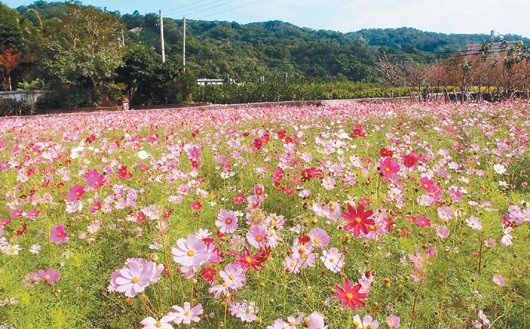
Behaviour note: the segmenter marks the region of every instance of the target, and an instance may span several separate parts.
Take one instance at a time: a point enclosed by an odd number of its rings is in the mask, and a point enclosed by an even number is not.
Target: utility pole
[[[164,39],[164,35],[163,18],[162,11],[160,8],[159,12],[160,20],[160,29],[161,47],[162,61],[164,64],[165,60],[165,48]]]
[[[183,21],[183,67],[185,71],[186,63],[186,19],[184,16]]]

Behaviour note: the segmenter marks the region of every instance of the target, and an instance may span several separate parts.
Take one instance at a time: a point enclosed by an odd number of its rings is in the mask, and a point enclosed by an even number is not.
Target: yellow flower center
[[[369,228],[370,230],[374,231],[376,227],[374,226],[376,225],[370,225]]]
[[[261,235],[257,235],[256,237],[256,241],[259,242],[263,241],[263,236]]]
[[[329,262],[330,260],[330,263],[334,263],[335,262],[334,258],[330,258]]]
[[[228,218],[226,221],[226,224],[230,225],[232,223],[232,219]]]
[[[155,325],[157,328],[161,328],[162,326],[161,322],[159,321],[157,321]]]
[[[360,217],[356,217],[358,218],[355,218],[355,222],[359,224],[360,222],[361,224],[362,219]]]
[[[314,241],[317,245],[318,244],[322,241],[318,238],[315,238]]]
[[[229,277],[229,279],[233,280],[234,279],[234,275],[232,274],[230,274]]]
[[[189,313],[191,312],[188,311],[184,312],[185,317],[186,316],[189,316],[191,314]]]
[[[134,283],[138,283],[140,281],[138,277],[133,277],[131,281]]]
[[[392,170],[388,167],[386,167],[385,170],[386,172],[390,172]]]
[[[247,258],[245,259],[248,264],[249,262],[249,265],[252,261],[253,260],[249,257],[245,257]]]
[[[188,256],[191,257],[195,255],[195,252],[193,250],[189,250],[187,253]]]
[[[44,278],[45,281],[48,281],[50,279],[49,275],[45,275]]]
[[[353,296],[351,293],[347,293],[346,296],[347,299],[350,300],[354,297]]]

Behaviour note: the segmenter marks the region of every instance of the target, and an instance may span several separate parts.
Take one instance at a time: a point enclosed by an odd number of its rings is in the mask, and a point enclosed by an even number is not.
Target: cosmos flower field
[[[529,297],[530,152],[529,147],[530,103],[507,102],[495,104],[470,104],[392,103],[294,107],[280,106],[270,107],[141,111],[0,119],[0,328],[374,328],[529,328]]]

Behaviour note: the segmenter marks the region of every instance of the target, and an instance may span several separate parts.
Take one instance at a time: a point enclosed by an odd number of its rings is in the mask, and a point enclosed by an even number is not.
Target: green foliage
[[[42,64],[51,77],[63,83],[76,83],[83,80],[89,80],[94,87],[113,78],[115,71],[122,63],[122,51],[119,40],[123,27],[117,15],[99,10],[91,6],[83,7],[76,3],[68,3],[64,6],[64,10],[59,17],[46,21],[43,32],[44,36],[42,47],[45,55],[42,59]]]
[[[32,107],[28,104],[22,101],[18,101],[7,99],[0,99],[0,116],[26,115],[33,114]]]
[[[345,99],[382,97],[399,96],[405,96],[409,94],[409,90],[405,88],[386,88],[375,85],[357,82],[328,82],[326,83],[312,82],[310,83],[276,83],[254,84],[240,84],[210,85],[197,88],[194,93],[194,100],[198,102],[207,102],[223,104],[285,101],[308,100]]]
[[[17,11],[11,9],[6,6],[0,2],[0,48],[6,47],[15,49],[20,50],[23,46],[23,36],[21,28],[19,22],[19,16]]]

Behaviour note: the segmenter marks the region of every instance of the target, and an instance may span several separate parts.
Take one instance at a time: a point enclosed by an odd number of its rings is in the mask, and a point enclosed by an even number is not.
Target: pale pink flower
[[[208,249],[206,245],[202,240],[198,238],[193,235],[190,235],[185,239],[182,238],[177,241],[177,246],[172,248],[173,260],[178,263],[184,266],[190,266],[197,267],[201,265],[206,263],[210,257],[208,254]]]
[[[230,211],[223,209],[222,209],[218,215],[217,220],[215,223],[216,226],[219,227],[219,231],[224,234],[229,233],[234,233],[238,226],[237,219],[237,215],[234,211]]]
[[[203,308],[201,304],[199,304],[191,308],[191,304],[189,302],[185,302],[183,307],[176,305],[172,306],[172,308],[177,311],[169,313],[169,316],[173,317],[173,321],[177,324],[190,324],[193,322],[200,322],[200,317],[203,313]]]
[[[267,246],[268,246],[268,242],[269,234],[267,230],[264,226],[253,226],[249,231],[246,236],[249,244],[256,248],[261,248]]]
[[[332,272],[332,273],[336,273],[340,272],[340,271],[344,265],[344,259],[345,259],[344,255],[339,252],[337,248],[330,248],[332,249],[322,251],[322,255],[320,258],[324,264],[326,268]]]
[[[326,231],[320,228],[315,228],[310,231],[308,235],[314,247],[325,248],[329,244],[330,240],[330,238]]]
[[[139,323],[143,325],[143,329],[173,329],[173,327],[170,323],[174,319],[170,316],[165,316],[158,320],[151,317],[146,318]]]

